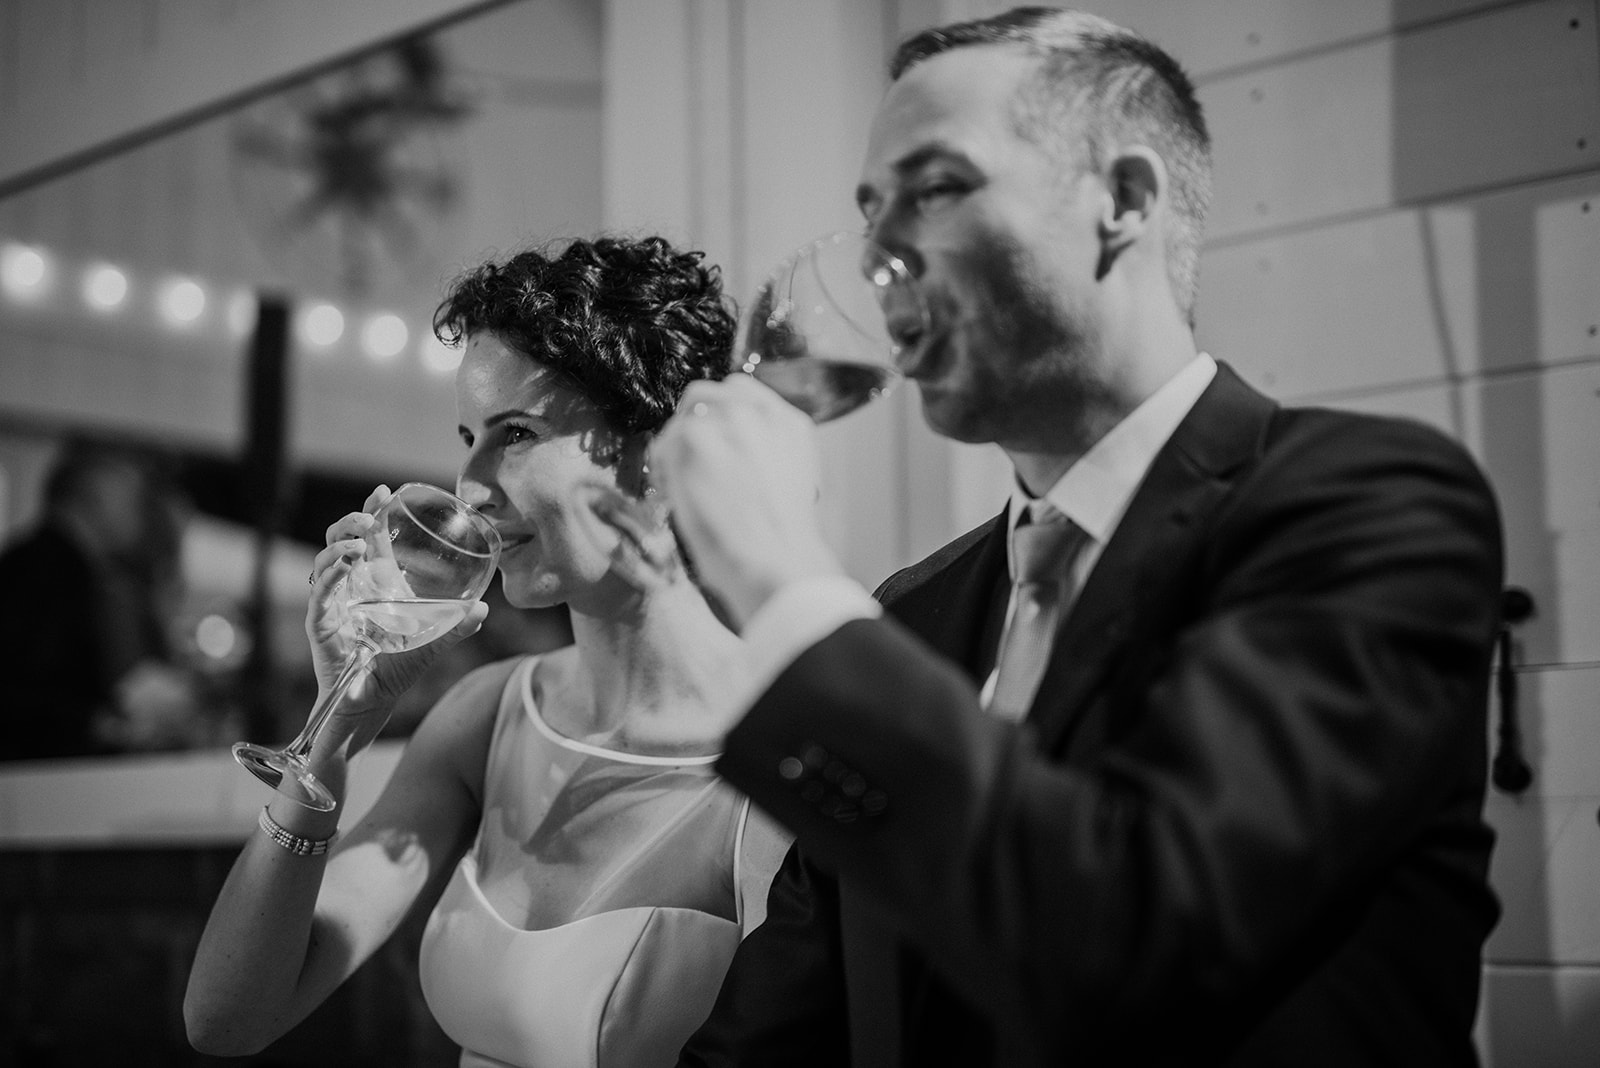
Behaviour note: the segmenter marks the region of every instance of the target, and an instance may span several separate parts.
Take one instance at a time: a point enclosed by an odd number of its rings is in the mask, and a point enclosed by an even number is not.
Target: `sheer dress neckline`
[[[701,766],[713,764],[721,755],[720,751],[707,754],[683,755],[661,755],[636,753],[580,741],[561,733],[544,718],[533,695],[533,679],[537,669],[537,657],[535,663],[522,673],[520,698],[525,713],[542,735],[558,746],[581,754],[640,765],[667,767]]]

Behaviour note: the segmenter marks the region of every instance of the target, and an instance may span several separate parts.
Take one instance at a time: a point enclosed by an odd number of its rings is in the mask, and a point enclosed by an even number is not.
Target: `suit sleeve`
[[[1063,1050],[1087,1028],[1122,1032],[1255,997],[1401,856],[1481,771],[1487,670],[1501,575],[1498,519],[1490,493],[1468,458],[1440,436],[1406,423],[1330,419],[1284,435],[1208,519],[1177,624],[1158,647],[1126,650],[1103,712],[1116,728],[1091,759],[1070,763],[1037,750],[1028,730],[983,715],[970,680],[891,620],[850,622],[801,654],[730,735],[720,770],[793,831],[808,854],[884,909],[937,973],[1002,1026],[1055,1028],[1041,1043]]]

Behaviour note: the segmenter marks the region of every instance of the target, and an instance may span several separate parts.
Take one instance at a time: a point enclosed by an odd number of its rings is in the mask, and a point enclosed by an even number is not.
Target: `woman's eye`
[[[537,435],[529,428],[514,424],[504,424],[504,439],[506,444],[510,445],[535,440]]]

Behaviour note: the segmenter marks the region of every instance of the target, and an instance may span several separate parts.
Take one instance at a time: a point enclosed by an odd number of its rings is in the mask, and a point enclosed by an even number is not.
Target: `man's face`
[[[891,86],[875,119],[857,196],[870,235],[904,259],[922,283],[933,327],[900,357],[900,368],[919,385],[925,417],[939,434],[966,442],[996,442],[1009,449],[1055,452],[1092,386],[1099,352],[1098,227],[1106,187],[1074,162],[1018,135],[1014,117],[1015,94],[1039,62],[1012,45],[985,45],[957,49],[922,61]]]

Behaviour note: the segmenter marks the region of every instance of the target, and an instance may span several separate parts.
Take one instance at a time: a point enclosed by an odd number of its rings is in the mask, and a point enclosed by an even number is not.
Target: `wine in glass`
[[[914,340],[929,332],[929,312],[913,278],[901,259],[857,232],[839,232],[811,241],[783,261],[761,286],[739,322],[734,353],[734,368],[751,374],[820,423],[845,415],[884,393],[899,376],[895,364],[904,340]]]
[[[327,722],[349,689],[378,654],[404,651],[431,642],[456,626],[487,588],[496,570],[501,540],[489,521],[454,494],[428,484],[408,483],[400,486],[374,514],[375,521],[364,535],[368,548],[344,581],[344,623],[353,646],[337,679],[313,710],[305,728],[282,751],[240,741],[231,751],[242,765],[279,792],[312,809],[329,812],[337,803],[329,790],[310,771],[307,760]]]

